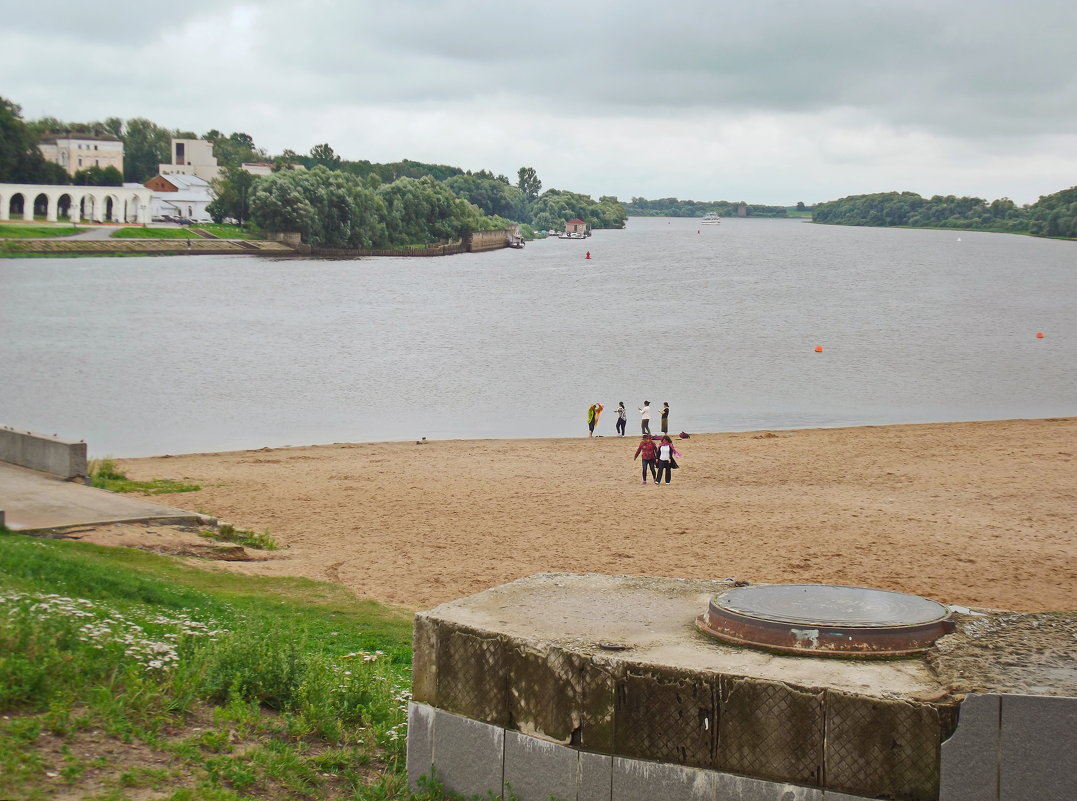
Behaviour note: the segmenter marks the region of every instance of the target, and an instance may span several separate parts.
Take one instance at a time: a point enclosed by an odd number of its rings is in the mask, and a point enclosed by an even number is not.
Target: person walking
[[[661,412],[661,430],[663,434],[668,434],[668,426],[669,406],[668,402],[664,402]]]
[[[679,467],[675,458],[681,456],[674,446],[670,437],[666,434],[662,438],[657,450],[657,470],[655,483],[660,485],[664,470],[665,474],[665,482],[668,486],[671,480],[671,470]]]
[[[627,415],[626,408],[623,401],[621,401],[616,411],[618,416],[616,424],[616,429],[619,436],[624,437],[625,435],[627,420]]]
[[[634,460],[642,455],[642,484],[646,485],[648,472],[649,470],[654,484],[658,483],[655,467],[655,458],[658,450],[654,442],[649,435],[643,435],[632,460]]]
[[[649,425],[651,412],[649,402],[645,400],[642,408],[638,408],[641,415],[641,433],[648,436],[650,433]]]
[[[598,423],[600,415],[604,407],[599,403],[596,402],[589,407],[588,412],[587,419],[589,431],[589,436],[593,437],[595,428]]]

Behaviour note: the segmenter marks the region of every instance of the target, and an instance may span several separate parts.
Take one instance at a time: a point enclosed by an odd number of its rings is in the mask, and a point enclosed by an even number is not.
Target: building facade
[[[213,143],[209,141],[200,139],[172,139],[172,163],[159,165],[159,172],[162,176],[175,175],[187,175],[196,176],[208,183],[222,174],[216,158],[213,154]]]
[[[100,168],[113,167],[123,174],[124,149],[122,140],[109,136],[86,135],[55,135],[43,137],[39,145],[39,149],[46,160],[59,164],[72,176],[80,170],[95,166]]]

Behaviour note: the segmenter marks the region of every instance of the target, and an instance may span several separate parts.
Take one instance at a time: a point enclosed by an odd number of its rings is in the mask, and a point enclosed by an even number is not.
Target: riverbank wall
[[[150,255],[243,255],[282,256],[295,255],[296,250],[285,243],[271,241],[249,240],[193,239],[106,239],[102,240],[82,239],[20,239],[0,241],[0,255],[51,255],[55,256],[114,255],[145,256]]]

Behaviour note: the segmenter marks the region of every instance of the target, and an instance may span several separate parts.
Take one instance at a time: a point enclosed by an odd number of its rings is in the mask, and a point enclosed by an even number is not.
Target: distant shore
[[[566,571],[741,579],[756,582],[811,582],[858,585],[912,592],[949,603],[1020,611],[1077,610],[1077,418],[1045,419],[694,435],[677,443],[685,455],[669,486],[641,485],[640,462],[631,460],[639,438],[450,441],[329,445],[119,460],[131,479],[176,478],[201,484],[198,492],[161,497],[169,505],[210,512],[240,528],[268,532],[285,547],[264,561],[229,564],[229,569],[262,574],[305,576],[337,582],[364,596],[418,610],[536,572]]]

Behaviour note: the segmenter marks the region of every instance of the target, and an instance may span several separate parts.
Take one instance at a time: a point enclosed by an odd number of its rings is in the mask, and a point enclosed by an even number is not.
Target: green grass
[[[279,547],[275,540],[270,536],[268,530],[262,533],[245,530],[237,530],[230,524],[221,524],[218,529],[200,532],[200,536],[219,541],[233,543],[261,550],[277,550]]]
[[[199,485],[191,484],[169,479],[156,479],[149,481],[137,481],[129,479],[119,468],[111,457],[90,461],[87,468],[94,487],[115,492],[134,493],[149,495],[189,492],[201,489]]]
[[[446,795],[434,784],[417,797],[407,793],[404,763],[405,713],[410,683],[411,615],[356,598],[339,586],[301,579],[246,576],[198,570],[179,561],[133,549],[111,549],[77,542],[29,538],[0,528],[0,798],[46,799],[62,793],[70,797],[125,799],[151,794],[174,801],[212,799],[440,799]]]
[[[111,238],[127,239],[199,239],[198,235],[193,233],[187,228],[143,227],[127,227],[119,229],[111,234]]]
[[[41,225],[19,224],[0,224],[0,238],[14,239],[25,238],[43,238],[68,236],[77,233],[80,229],[70,225]]]
[[[217,237],[224,239],[242,239],[246,240],[259,239],[264,239],[264,235],[237,225],[210,223],[205,224],[199,224],[195,226]]]

